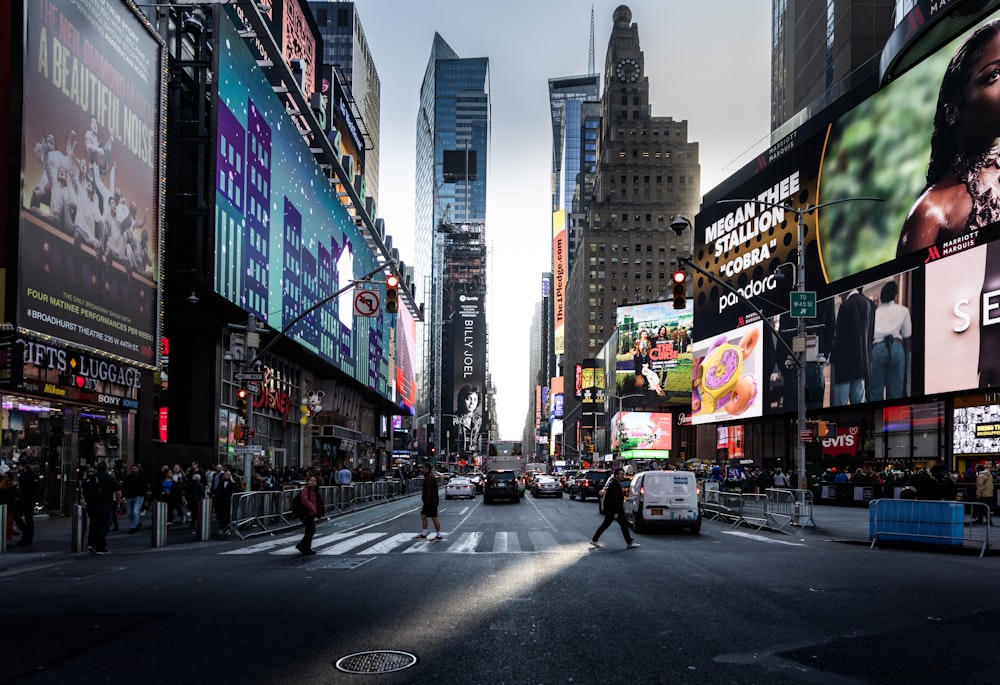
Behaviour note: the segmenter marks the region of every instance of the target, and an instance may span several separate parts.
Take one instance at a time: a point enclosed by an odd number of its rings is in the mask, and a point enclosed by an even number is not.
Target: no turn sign
[[[378,315],[380,310],[380,291],[374,290],[356,289],[353,298],[353,307],[355,315],[369,317]]]

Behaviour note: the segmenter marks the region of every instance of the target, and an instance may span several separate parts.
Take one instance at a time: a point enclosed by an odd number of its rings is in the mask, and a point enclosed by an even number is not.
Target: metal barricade
[[[789,524],[802,527],[811,526],[816,527],[813,515],[813,508],[814,496],[811,490],[796,490],[790,489],[768,488],[765,492],[768,497],[768,511],[773,522],[778,530]]]
[[[768,497],[766,494],[748,493],[743,493],[739,495],[739,517],[732,525],[732,527],[744,524],[755,528],[755,531],[760,531],[770,520],[768,509]],[[737,494],[735,493],[723,493],[726,494]]]
[[[228,529],[242,539],[246,539],[251,533],[254,528],[258,528],[263,532],[270,532],[287,526],[283,504],[287,491],[255,491],[237,493],[233,496],[232,505],[232,521]]]
[[[970,542],[980,546],[980,558],[990,546],[991,511],[987,504],[975,502],[904,500],[878,499],[869,502],[869,531],[872,550],[881,542],[916,542],[933,545],[960,546]],[[977,517],[986,523],[973,522]]]

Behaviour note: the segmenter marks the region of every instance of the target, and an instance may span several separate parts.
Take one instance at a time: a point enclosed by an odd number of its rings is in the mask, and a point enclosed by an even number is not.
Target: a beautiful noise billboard
[[[28,329],[143,364],[154,365],[158,323],[162,167],[160,151],[163,144],[164,48],[145,18],[122,0],[40,0],[25,3],[27,52],[24,70],[22,181],[17,307],[18,323]]]

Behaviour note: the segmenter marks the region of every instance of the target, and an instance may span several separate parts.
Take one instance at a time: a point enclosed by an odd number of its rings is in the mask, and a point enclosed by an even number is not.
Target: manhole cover
[[[414,665],[417,661],[416,656],[406,652],[390,650],[360,652],[342,657],[335,663],[335,667],[342,672],[360,674],[388,673],[405,669]]]

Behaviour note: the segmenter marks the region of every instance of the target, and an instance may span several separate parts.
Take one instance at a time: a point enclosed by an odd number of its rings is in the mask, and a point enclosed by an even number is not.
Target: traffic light
[[[686,281],[686,274],[682,269],[674,272],[672,276],[673,286],[673,308],[676,310],[683,310],[686,306],[686,292],[687,288]]]
[[[240,419],[244,422],[246,422],[248,418],[248,389],[240,387],[236,393],[236,399],[237,413]]]
[[[399,277],[393,274],[389,274],[386,279],[385,305],[384,309],[386,313],[398,313],[398,293]]]

